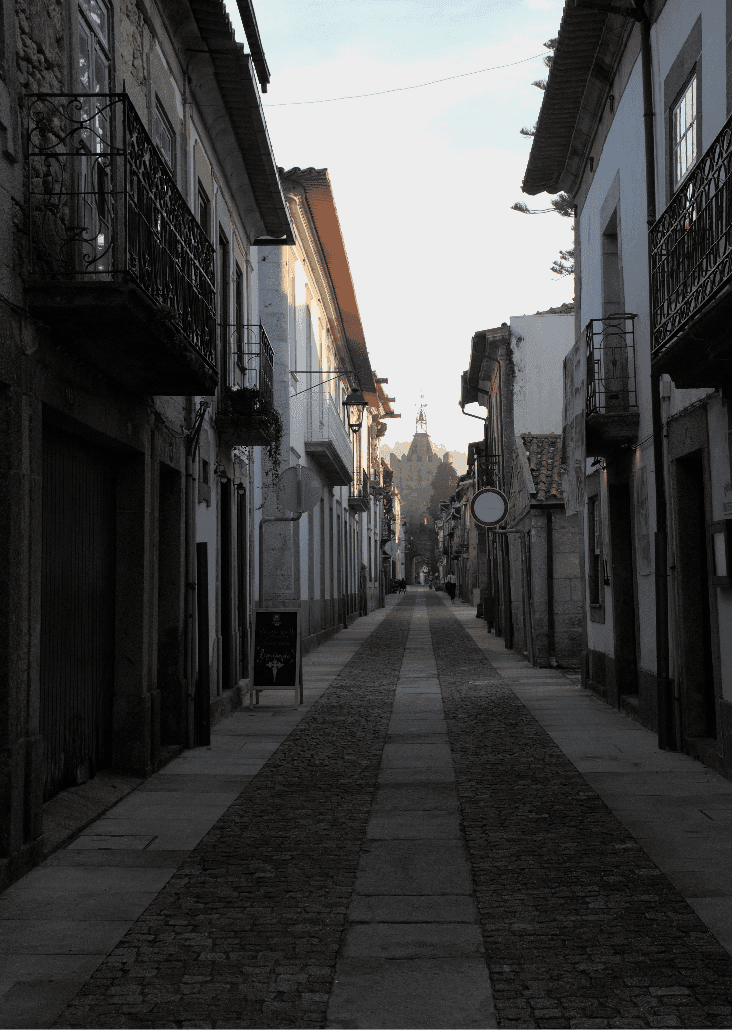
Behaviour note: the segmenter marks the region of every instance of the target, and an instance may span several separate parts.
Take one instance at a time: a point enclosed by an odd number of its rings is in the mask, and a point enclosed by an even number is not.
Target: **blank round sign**
[[[478,492],[471,500],[471,511],[476,522],[482,526],[487,527],[496,526],[505,520],[508,512],[508,500],[502,491],[492,488],[487,488]]]
[[[297,486],[298,466],[291,466],[284,470],[279,477],[276,489],[278,505],[282,510],[294,512],[311,510],[319,501],[322,495],[322,487],[320,479],[315,472],[304,466],[300,466],[301,484],[301,506],[298,508]]]

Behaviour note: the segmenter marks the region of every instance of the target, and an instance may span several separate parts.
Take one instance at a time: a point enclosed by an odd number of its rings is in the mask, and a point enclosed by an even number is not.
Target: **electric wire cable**
[[[421,88],[460,78],[511,67],[531,61],[544,56],[542,53],[507,64],[481,69],[409,86],[395,88],[371,93],[356,95],[347,95],[339,97],[318,99],[314,100],[282,102],[271,104],[264,104],[262,107],[295,106],[335,102],[343,100],[360,99]]]

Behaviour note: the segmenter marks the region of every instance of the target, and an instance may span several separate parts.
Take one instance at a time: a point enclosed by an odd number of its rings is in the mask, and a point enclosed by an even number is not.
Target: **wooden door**
[[[40,724],[45,743],[45,800],[72,785],[84,782],[111,761],[114,666],[115,516],[115,478],[113,461],[108,452],[50,426],[43,434],[43,507],[41,615]]]

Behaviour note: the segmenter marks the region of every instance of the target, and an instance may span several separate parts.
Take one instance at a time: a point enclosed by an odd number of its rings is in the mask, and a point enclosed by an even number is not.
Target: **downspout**
[[[669,673],[669,651],[668,536],[660,375],[651,373],[652,427],[653,441],[656,521],[654,556],[658,729],[658,745],[660,749],[677,750],[676,733],[674,727],[674,700],[671,695]],[[635,0],[635,7],[640,17],[644,115],[645,164],[646,168],[648,269],[650,330],[652,340],[654,304],[650,231],[656,220],[655,162],[655,148],[650,23],[643,0]]]

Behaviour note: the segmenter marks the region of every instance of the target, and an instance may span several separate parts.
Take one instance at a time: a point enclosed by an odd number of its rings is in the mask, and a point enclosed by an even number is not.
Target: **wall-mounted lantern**
[[[343,406],[346,410],[349,427],[353,433],[358,433],[361,428],[365,409],[368,405],[363,393],[355,386],[343,402]]]

